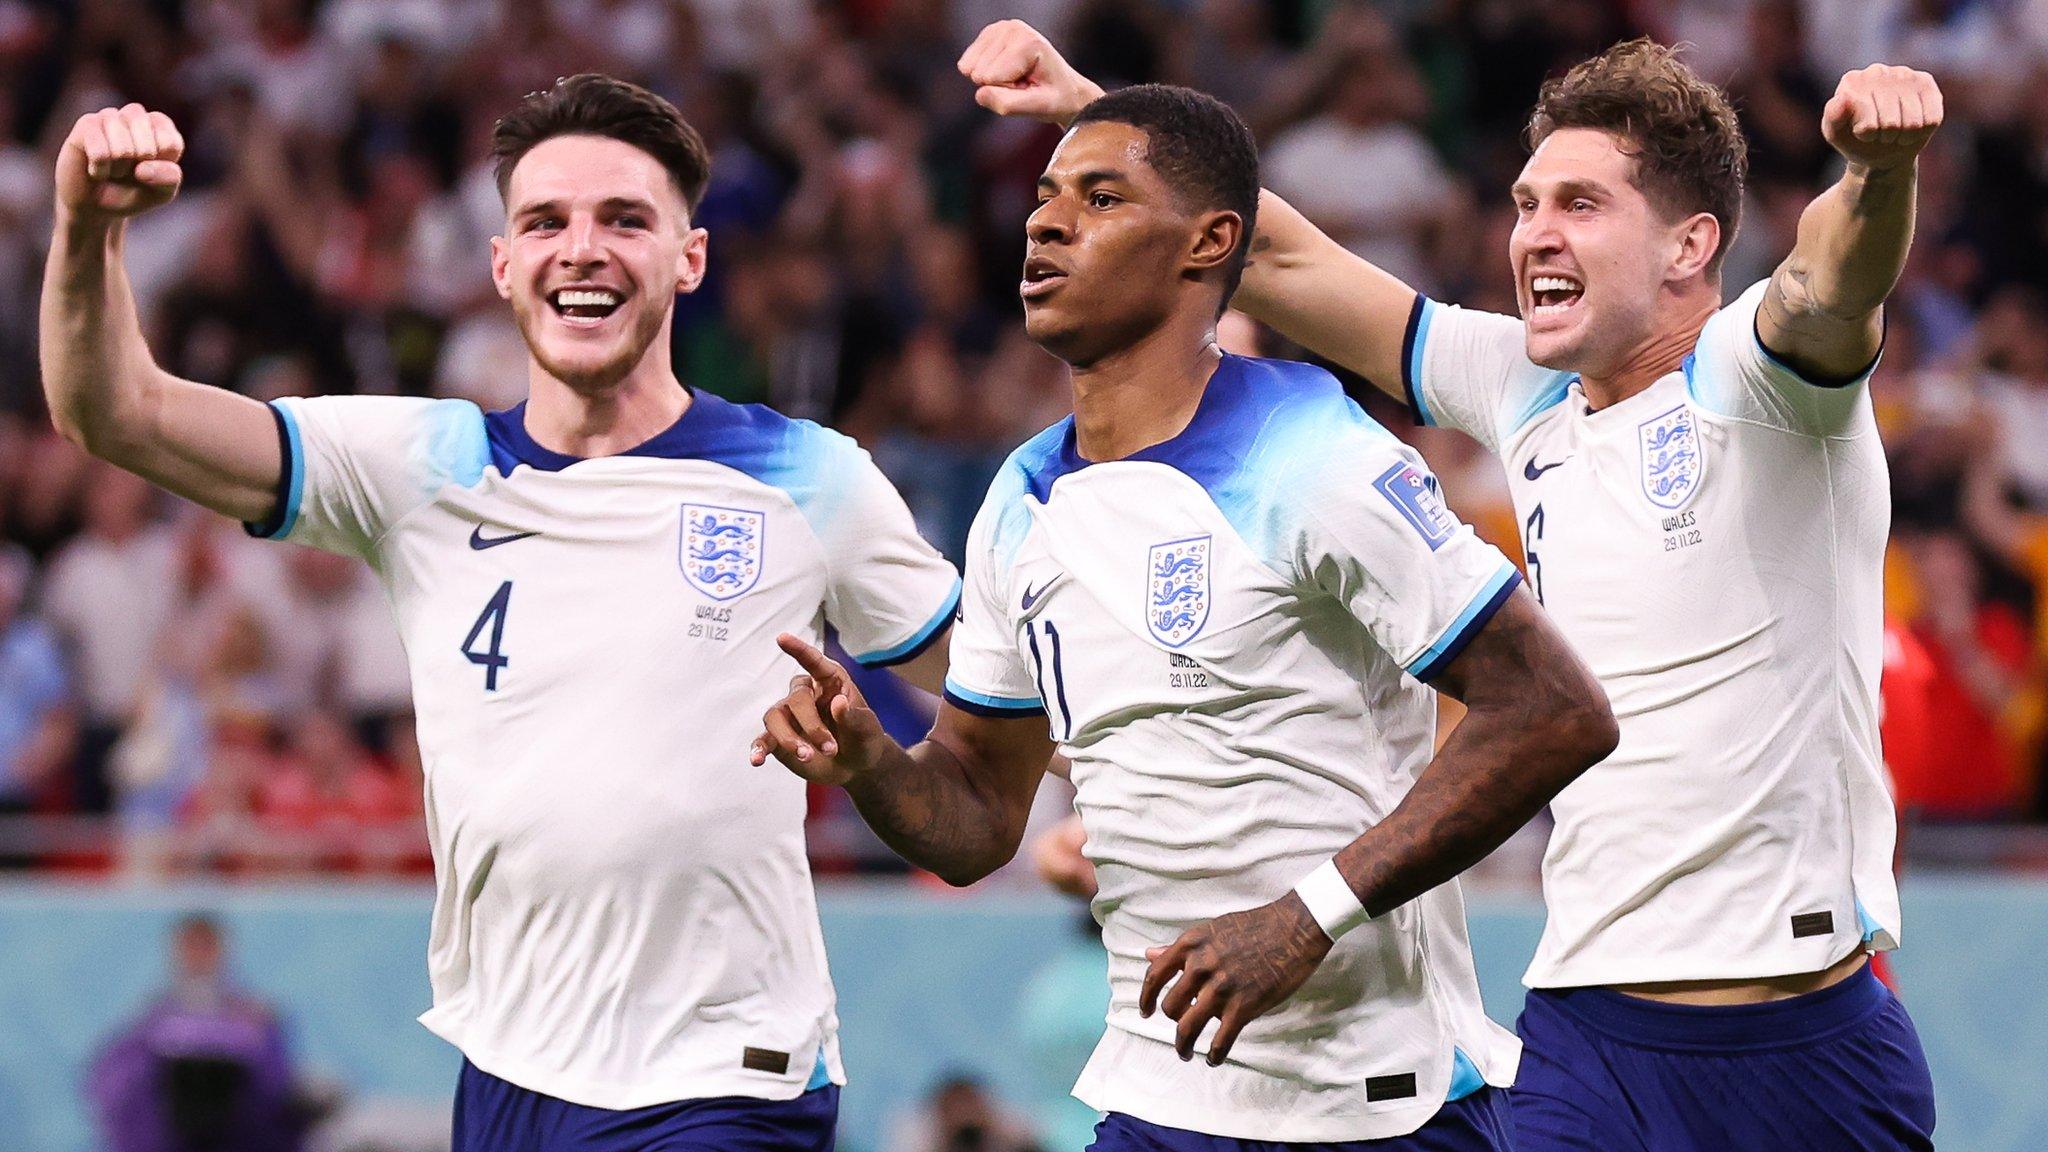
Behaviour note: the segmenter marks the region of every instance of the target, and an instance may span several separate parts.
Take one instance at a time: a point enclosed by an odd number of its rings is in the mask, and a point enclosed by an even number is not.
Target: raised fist
[[[83,115],[74,125],[60,151],[56,171],[56,201],[59,212],[78,220],[109,222],[130,217],[168,203],[175,196],[182,181],[181,161],[185,143],[169,116],[132,103],[118,109],[110,108]]]
[[[1003,116],[1024,116],[1066,126],[1089,103],[1103,95],[1103,89],[1076,71],[1040,32],[1021,20],[998,21],[985,27],[956,64],[961,74],[977,85],[976,102]]]
[[[1876,64],[1845,74],[1823,112],[1823,132],[1827,142],[1853,164],[1872,169],[1888,169],[1913,162],[1943,121],[1943,97],[1932,75],[1902,66]]]

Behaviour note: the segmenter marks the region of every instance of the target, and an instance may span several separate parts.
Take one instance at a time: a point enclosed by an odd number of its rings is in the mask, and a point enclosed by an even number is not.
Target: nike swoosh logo
[[[1057,576],[1041,585],[1035,591],[1028,586],[1021,599],[1020,610],[1028,612],[1057,578]]]
[[[480,523],[473,530],[469,542],[471,549],[480,551],[539,535],[537,531],[516,533],[498,537],[486,538],[483,534],[483,527]]]
[[[1568,456],[1554,463],[1539,467],[1533,457],[1525,464],[1524,473],[1525,479],[1532,481],[1538,480],[1544,473],[1560,466],[1572,458]]]

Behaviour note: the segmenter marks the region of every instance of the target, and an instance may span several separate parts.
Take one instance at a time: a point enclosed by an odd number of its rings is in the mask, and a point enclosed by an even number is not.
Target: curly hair
[[[1717,273],[1739,226],[1748,163],[1747,144],[1728,96],[1678,59],[1677,49],[1640,38],[1617,45],[1544,84],[1527,128],[1527,142],[1532,151],[1558,129],[1581,128],[1604,131],[1623,141],[1623,150],[1635,159],[1635,184],[1659,209],[1681,215],[1705,212],[1717,218],[1722,240],[1710,263],[1708,273]]]
[[[520,160],[538,144],[557,136],[588,135],[615,139],[648,153],[668,171],[691,214],[696,212],[710,174],[710,153],[701,136],[668,100],[640,86],[600,74],[586,73],[560,79],[549,88],[529,94],[495,125],[492,138],[494,173],[501,199],[508,194],[512,172]]]

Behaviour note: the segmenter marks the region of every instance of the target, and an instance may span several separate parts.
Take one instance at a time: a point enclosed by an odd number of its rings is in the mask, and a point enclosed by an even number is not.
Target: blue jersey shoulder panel
[[[1301,469],[1314,467],[1350,439],[1392,441],[1392,435],[1351,400],[1331,373],[1309,364],[1225,355],[1212,376],[1192,420],[1179,435],[1124,458],[1168,465],[1201,485],[1243,539],[1269,564],[1286,567],[1294,524],[1286,497]],[[1043,432],[1010,459],[1020,473],[1021,489],[1046,502],[1057,479],[1092,463],[1078,455],[1071,418]]]
[[[832,482],[858,463],[860,450],[851,438],[808,421],[791,418],[759,404],[735,404],[703,391],[694,391],[691,405],[673,425],[649,440],[618,455],[679,460],[702,460],[728,466],[787,494],[816,532],[850,485]],[[506,476],[521,464],[543,471],[563,471],[586,459],[555,452],[536,443],[524,428],[525,403],[487,417],[490,461]]]

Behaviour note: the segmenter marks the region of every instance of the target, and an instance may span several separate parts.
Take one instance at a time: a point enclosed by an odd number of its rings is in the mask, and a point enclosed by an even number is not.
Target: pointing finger
[[[785,633],[777,637],[778,646],[805,670],[820,681],[821,687],[830,687],[829,682],[844,678],[844,670],[816,647],[791,634]]]

